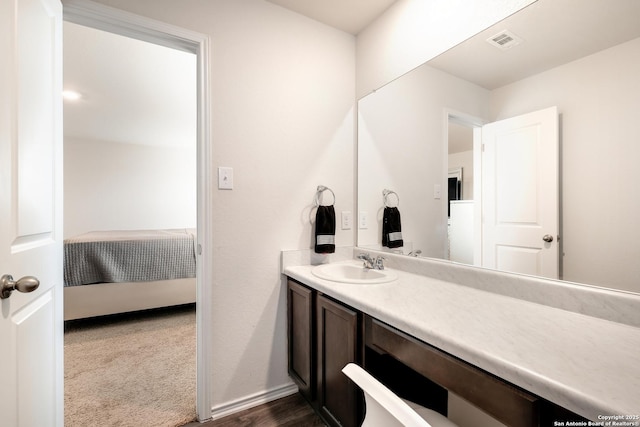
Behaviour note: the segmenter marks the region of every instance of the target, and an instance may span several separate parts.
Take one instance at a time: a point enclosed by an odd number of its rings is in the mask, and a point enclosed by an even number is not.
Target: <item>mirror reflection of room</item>
[[[451,218],[448,197],[437,197],[437,187],[448,188],[449,169],[462,168],[461,199],[474,200],[474,235],[479,238],[479,196],[473,187],[480,185],[474,165],[451,165],[447,151],[448,117],[467,117],[476,127],[556,106],[558,113],[558,164],[555,170],[551,159],[541,157],[537,160],[549,174],[558,174],[558,232],[542,233],[537,237],[542,247],[557,245],[557,276],[544,276],[638,293],[640,243],[629,236],[637,234],[638,195],[635,187],[624,184],[635,181],[633,159],[640,158],[633,127],[640,97],[637,80],[640,70],[640,28],[637,24],[638,3],[623,0],[610,3],[541,0],[361,99],[359,103],[358,190],[359,210],[375,211],[374,195],[379,188],[392,187],[403,196],[403,231],[406,253],[414,249],[421,249],[423,256],[451,260]],[[520,42],[505,50],[500,50],[486,41],[506,30]],[[358,230],[358,246],[376,247],[378,234],[368,230]],[[462,262],[484,266],[483,257],[474,253],[472,262],[468,253]],[[546,22],[545,31],[531,23]],[[548,194],[543,190],[539,195],[542,202]],[[607,33],[607,37],[592,36]]]

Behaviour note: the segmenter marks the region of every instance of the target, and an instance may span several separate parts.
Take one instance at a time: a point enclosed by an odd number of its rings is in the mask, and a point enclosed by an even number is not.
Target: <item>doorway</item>
[[[476,219],[480,217],[481,195],[480,187],[481,181],[481,167],[479,143],[477,133],[483,123],[481,119],[457,112],[446,112],[445,165],[447,184],[446,212],[448,236],[447,252],[445,258],[453,261],[473,265],[480,265],[480,254],[477,250],[480,237],[476,229]]]
[[[71,426],[91,424],[99,407],[102,416],[117,423],[135,419],[141,424],[171,425],[193,421],[195,412],[195,257],[193,240],[196,235],[196,58],[194,54],[65,21],[63,25],[64,61],[64,180],[65,296],[65,422]],[[135,405],[129,405],[125,396],[137,396]],[[186,311],[177,310],[182,304],[189,304]],[[94,266],[99,274],[80,274],[93,270]],[[165,401],[161,408],[154,402]]]
[[[197,209],[196,218],[197,239],[195,243],[196,261],[196,303],[198,308],[196,313],[197,339],[196,411],[199,420],[205,420],[211,417],[210,363],[208,356],[211,346],[209,327],[211,323],[211,291],[212,263],[208,254],[208,248],[212,247],[211,229],[207,224],[206,218],[210,217],[212,205],[209,186],[211,181],[212,167],[210,140],[209,99],[208,77],[209,71],[209,40],[206,36],[98,4],[81,1],[69,1],[64,4],[64,21],[159,45],[196,55],[196,85],[195,142],[196,160],[195,164]],[[102,51],[101,54],[108,57],[111,53]]]
[[[559,234],[559,124],[557,106],[544,109],[484,124],[475,118],[453,113],[447,113],[447,147],[451,146],[450,138],[454,133],[452,129],[464,129],[473,146],[466,156],[466,162],[473,167],[471,188],[473,196],[469,202],[450,202],[452,211],[449,227],[449,259],[460,262],[506,271],[557,279],[560,267],[558,238]],[[447,154],[446,167],[464,169],[460,163],[451,163],[458,157]],[[464,252],[464,259],[452,259],[453,252]],[[454,219],[453,203],[458,204],[460,215]],[[464,177],[470,175],[462,173],[464,188]]]

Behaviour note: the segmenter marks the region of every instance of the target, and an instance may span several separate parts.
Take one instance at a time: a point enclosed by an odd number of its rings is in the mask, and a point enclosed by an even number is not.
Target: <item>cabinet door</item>
[[[289,373],[298,386],[301,393],[309,402],[315,398],[315,370],[314,359],[315,355],[314,336],[314,312],[313,308],[314,296],[313,291],[289,279],[288,286],[288,359]]]
[[[336,426],[353,427],[357,426],[360,419],[360,401],[357,388],[341,371],[346,364],[353,362],[358,363],[358,313],[319,294],[317,299],[318,372],[318,403],[321,416],[332,425]]]

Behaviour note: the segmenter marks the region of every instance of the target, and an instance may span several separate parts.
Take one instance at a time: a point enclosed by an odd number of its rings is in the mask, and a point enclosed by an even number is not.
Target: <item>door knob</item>
[[[40,282],[36,277],[30,276],[26,276],[19,279],[16,282],[11,275],[3,275],[0,279],[0,299],[5,299],[9,297],[14,290],[18,290],[19,292],[28,293],[33,291],[39,287]]]
[[[544,240],[542,241],[549,242],[553,242],[553,240],[554,240],[552,235],[547,234],[545,235],[544,235],[542,239]]]

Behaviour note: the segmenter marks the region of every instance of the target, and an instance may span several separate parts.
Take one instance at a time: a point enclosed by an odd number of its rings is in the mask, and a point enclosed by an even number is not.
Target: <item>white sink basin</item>
[[[365,269],[362,265],[362,262],[349,261],[343,262],[324,264],[313,267],[311,271],[316,277],[327,280],[338,282],[357,284],[373,284],[390,282],[397,279],[397,272],[388,269],[382,270]]]

